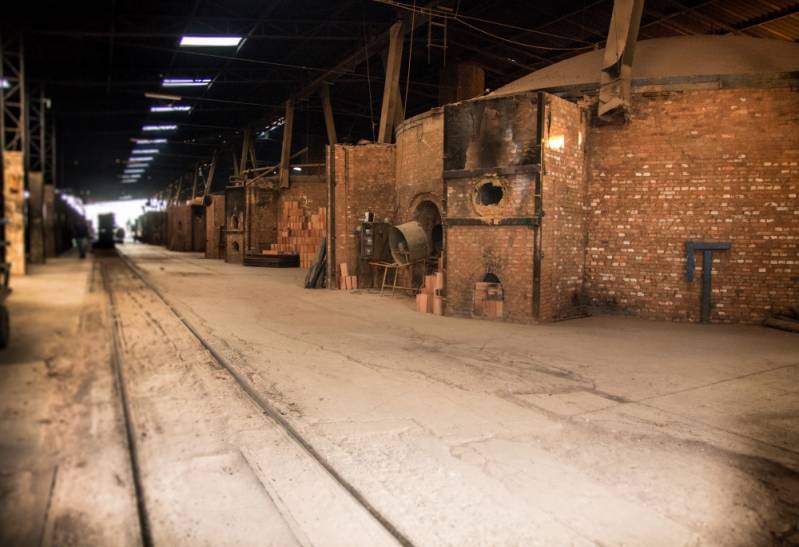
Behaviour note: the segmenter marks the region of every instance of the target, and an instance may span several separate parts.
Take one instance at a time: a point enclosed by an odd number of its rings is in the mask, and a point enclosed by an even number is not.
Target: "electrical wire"
[[[416,13],[455,21],[475,31],[486,35],[496,40],[527,48],[548,51],[582,51],[593,49],[594,45],[584,40],[541,31],[481,18],[456,14],[432,8],[420,8],[415,6],[410,6],[394,0],[371,0],[374,2],[388,5]],[[574,42],[581,42],[587,45],[576,47],[559,47],[525,43],[498,35],[468,22],[467,19],[539,35]]]

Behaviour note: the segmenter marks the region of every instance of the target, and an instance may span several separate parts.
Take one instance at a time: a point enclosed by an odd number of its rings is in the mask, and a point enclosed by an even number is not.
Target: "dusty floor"
[[[123,250],[145,277],[257,395],[276,407],[330,466],[409,542],[418,545],[714,544],[739,545],[799,543],[799,336],[756,327],[677,325],[604,316],[537,327],[435,317],[414,313],[410,301],[366,294],[302,290],[300,271],[246,268],[154,247],[125,245]],[[119,400],[114,395],[110,353],[111,311],[96,284],[100,269],[114,297],[120,365],[127,388],[150,535],[157,545],[377,545],[395,541],[378,521],[250,399],[157,295],[119,261],[106,260],[100,265],[55,262],[21,281],[11,301],[16,346],[0,355],[2,522],[1,544],[35,544],[40,536],[54,544],[116,545],[140,540]],[[105,541],[104,529],[124,529],[126,540]],[[120,490],[113,504],[102,502],[114,486]]]

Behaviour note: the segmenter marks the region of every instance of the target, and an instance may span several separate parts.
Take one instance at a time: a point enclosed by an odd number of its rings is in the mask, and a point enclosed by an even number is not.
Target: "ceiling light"
[[[144,125],[142,128],[143,131],[171,131],[177,129],[177,125],[173,124],[166,124],[162,125]]]
[[[164,78],[162,81],[162,87],[181,87],[204,86],[211,84],[211,78]]]
[[[171,105],[151,106],[150,111],[154,113],[173,112],[187,112],[191,110],[192,106],[179,104],[177,105]]]
[[[130,152],[134,155],[139,154],[158,154],[160,150],[156,149],[135,149]]]
[[[293,171],[300,172],[302,171],[302,168],[300,167],[292,167]]]
[[[130,184],[135,183],[138,181],[132,180],[121,180],[122,184]]]
[[[9,80],[4,78],[0,78],[0,88],[7,89],[11,87],[11,84]]]
[[[149,139],[133,138],[130,140],[136,144],[145,144],[149,145],[158,144],[163,144],[167,143],[167,139],[163,138]]]
[[[174,95],[162,94],[159,93],[145,92],[144,97],[154,99],[160,99],[170,101],[178,101],[182,100],[182,97]]]
[[[152,161],[154,158],[154,156],[132,156],[128,161],[128,163],[139,163]]]
[[[179,45],[182,47],[234,47],[239,45],[242,40],[242,36],[182,36]]]
[[[124,174],[127,175],[140,173],[144,173],[146,169],[140,168],[128,168],[124,170]]]

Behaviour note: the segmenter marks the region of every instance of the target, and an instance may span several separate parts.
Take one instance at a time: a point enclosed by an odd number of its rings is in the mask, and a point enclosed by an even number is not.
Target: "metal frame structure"
[[[23,47],[21,34],[17,33],[7,33],[0,36],[0,148],[4,151],[26,151],[26,94]]]

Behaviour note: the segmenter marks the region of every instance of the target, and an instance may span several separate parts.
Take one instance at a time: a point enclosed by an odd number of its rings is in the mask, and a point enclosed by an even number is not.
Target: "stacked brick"
[[[436,315],[443,315],[443,298],[442,294],[444,287],[444,279],[443,272],[437,272],[430,275],[426,275],[424,281],[424,285],[419,294],[416,295],[416,310],[421,313],[432,313]]]
[[[321,207],[314,213],[307,217],[301,203],[297,201],[288,200],[283,202],[279,214],[277,243],[271,244],[269,249],[261,252],[265,255],[299,255],[301,268],[308,268],[313,264],[319,249],[320,242],[326,238],[326,209]]]
[[[345,290],[354,290],[358,288],[358,276],[353,275],[349,275],[349,269],[347,263],[340,263],[340,289]]]

